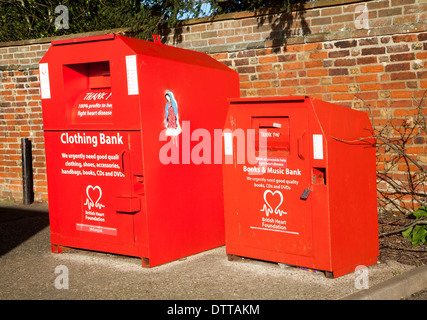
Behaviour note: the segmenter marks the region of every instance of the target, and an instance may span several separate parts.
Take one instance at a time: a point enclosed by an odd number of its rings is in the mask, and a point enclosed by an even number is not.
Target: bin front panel
[[[134,215],[141,214],[143,189],[137,196],[134,185],[138,176],[142,176],[141,162],[134,161],[134,154],[140,154],[140,131],[47,131],[45,136],[47,167],[49,178],[50,210],[57,213],[51,219],[52,244],[61,239],[61,245],[77,246],[79,239],[83,239],[87,242],[93,242],[92,250],[106,243],[129,246],[134,246]]]
[[[308,135],[307,109],[302,103],[296,104],[286,110],[275,104],[263,104],[261,109],[259,104],[238,105],[230,109],[229,118],[233,119],[234,126],[232,130],[243,129],[246,133],[247,139],[251,139],[248,129],[253,129],[256,137],[255,154],[256,164],[249,164],[247,158],[244,164],[238,164],[239,151],[238,140],[234,138],[233,145],[234,165],[224,165],[226,208],[227,243],[238,243],[246,246],[273,252],[289,253],[310,256],[312,252],[312,224],[310,197],[301,200],[301,196],[306,188],[310,188],[310,179],[311,175],[308,162],[306,158],[309,152]],[[266,145],[259,144],[260,134],[268,138]]]

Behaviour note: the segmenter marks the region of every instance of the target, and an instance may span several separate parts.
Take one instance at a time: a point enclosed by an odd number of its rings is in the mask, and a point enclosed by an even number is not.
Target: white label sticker
[[[99,225],[90,225],[78,223],[76,223],[76,230],[80,231],[91,232],[99,234],[103,234],[108,235],[117,236],[117,230],[116,228],[97,226]]]
[[[50,99],[51,97],[50,89],[49,76],[48,63],[40,63],[39,66],[40,87],[41,97],[43,99]]]
[[[227,155],[233,155],[233,134],[230,132],[225,132],[223,133],[224,137],[224,154]]]
[[[323,138],[321,134],[314,134],[313,137],[313,158],[316,159],[323,159]]]
[[[137,95],[139,94],[138,83],[137,66],[136,59],[136,55],[129,55],[131,56],[126,56],[126,65],[127,77],[128,91],[128,95]]]

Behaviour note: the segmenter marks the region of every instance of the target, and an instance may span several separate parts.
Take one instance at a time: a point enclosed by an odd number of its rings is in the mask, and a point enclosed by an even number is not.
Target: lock
[[[308,197],[311,191],[309,187],[307,189],[306,187],[300,197],[301,200],[307,200]]]

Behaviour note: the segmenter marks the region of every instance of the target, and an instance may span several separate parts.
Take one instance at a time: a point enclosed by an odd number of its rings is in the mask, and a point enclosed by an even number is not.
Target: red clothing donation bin
[[[198,129],[211,133],[214,129],[223,127],[228,106],[227,98],[240,96],[238,74],[205,54],[163,45],[156,36],[154,43],[111,34],[104,36],[55,41],[39,64],[44,124],[52,251],[61,251],[61,246],[78,248],[141,257],[144,265],[151,267],[225,244],[221,164],[211,163],[205,154],[200,162],[198,143],[210,143],[191,133]]]
[[[230,129],[233,134],[225,135],[225,157],[232,158],[233,165],[227,164],[223,165],[224,181],[226,236],[226,251],[230,259],[237,256],[259,259],[326,271],[327,276],[337,277],[353,271],[358,265],[368,266],[376,263],[379,252],[378,241],[376,187],[376,167],[375,150],[371,124],[365,113],[303,96],[259,99],[231,99],[225,128]],[[239,147],[237,129],[254,130],[254,140],[247,135],[255,144],[252,164],[248,163],[249,155],[239,164]],[[266,144],[261,142],[260,134],[266,137]]]

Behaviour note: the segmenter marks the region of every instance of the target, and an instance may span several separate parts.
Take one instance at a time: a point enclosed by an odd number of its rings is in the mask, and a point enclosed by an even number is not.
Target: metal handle
[[[305,159],[304,154],[304,144],[305,130],[302,135],[297,139],[298,149],[298,157],[304,160]]]
[[[122,169],[121,169],[124,174],[125,171],[125,163],[124,159],[125,151],[123,151],[121,155],[121,157]]]

